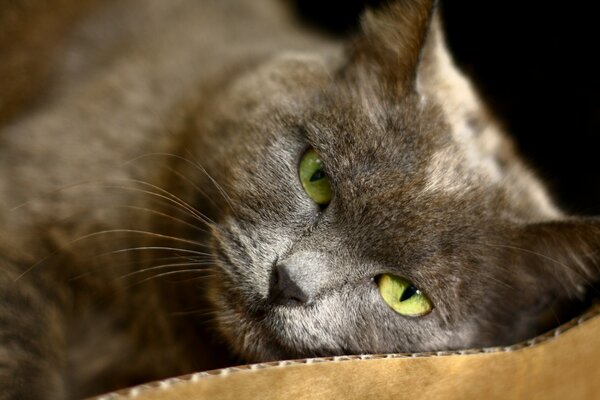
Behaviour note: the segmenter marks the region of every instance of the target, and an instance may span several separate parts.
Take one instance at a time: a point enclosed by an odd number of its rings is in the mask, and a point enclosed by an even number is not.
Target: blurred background
[[[550,186],[560,205],[575,214],[600,214],[600,159],[597,154],[600,147],[600,59],[596,54],[599,48],[600,28],[597,15],[582,3],[572,7],[562,2],[526,2],[514,0],[491,2],[472,0],[450,1],[441,0],[442,15],[449,44],[457,62],[465,73],[473,79],[487,103],[517,142],[521,151],[530,164]],[[345,35],[356,29],[358,17],[365,5],[377,6],[385,2],[380,0],[297,0],[296,5],[306,21],[333,34]]]

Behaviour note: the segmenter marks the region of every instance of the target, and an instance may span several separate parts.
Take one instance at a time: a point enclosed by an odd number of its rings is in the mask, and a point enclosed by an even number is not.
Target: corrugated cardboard
[[[401,354],[356,356],[310,359],[241,366],[195,374],[142,386],[99,397],[103,400],[163,400],[288,399],[482,399],[600,399],[600,307],[596,306],[578,319],[562,326],[553,331],[524,343],[510,347],[421,354]]]

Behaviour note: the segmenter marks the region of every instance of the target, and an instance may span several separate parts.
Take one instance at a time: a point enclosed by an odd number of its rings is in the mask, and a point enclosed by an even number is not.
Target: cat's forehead
[[[316,53],[284,52],[268,59],[234,85],[232,98],[241,105],[238,109],[245,109],[256,117],[251,120],[265,120],[265,127],[256,131],[269,137],[276,132],[285,136],[291,126],[297,126],[303,133],[305,145],[314,147],[322,156],[332,177],[339,180],[343,177],[353,179],[367,176],[371,179],[384,178],[379,184],[399,184],[402,177],[425,179],[427,189],[445,191],[464,190],[472,175],[487,175],[492,182],[499,179],[496,162],[479,151],[469,140],[475,134],[471,126],[457,124],[447,118],[448,113],[434,96],[416,91],[406,94],[393,93],[389,88],[379,85],[375,77],[346,74],[337,57]],[[285,126],[274,129],[266,126],[275,114]]]
[[[402,96],[386,93],[385,89],[360,82],[345,82],[335,84],[318,100],[306,119],[307,138],[329,163],[329,167],[334,174],[344,174],[350,170],[356,173],[364,172],[370,174],[419,176],[425,183],[425,189],[449,191],[464,190],[471,180],[483,177],[490,183],[499,182],[501,177],[497,161],[484,152],[474,143],[475,131],[468,123],[454,124],[447,119],[445,111],[435,99],[418,92],[410,93]]]
[[[236,109],[236,114],[226,113],[239,122],[247,133],[239,140],[250,148],[280,144],[268,154],[290,154],[312,145],[322,157],[333,181],[352,185],[361,182],[371,189],[415,192],[416,188],[426,195],[449,195],[460,198],[477,191],[484,197],[502,201],[502,209],[513,209],[524,215],[554,213],[546,193],[522,164],[498,126],[487,118],[470,87],[462,76],[452,69],[452,80],[442,79],[431,74],[430,79],[423,78],[413,90],[401,93],[387,86],[372,75],[347,73],[340,58],[319,53],[287,52],[273,56],[237,80],[226,98],[227,110]],[[295,135],[297,130],[304,134]]]
[[[268,56],[255,66],[251,67],[235,80],[230,90],[231,95],[227,102],[233,102],[242,109],[249,109],[248,104],[260,104],[264,107],[272,108],[269,113],[276,111],[285,112],[295,109],[305,102],[307,98],[312,96],[314,91],[326,87],[331,80],[332,71],[340,62],[339,49],[332,48],[323,53],[315,52],[287,51],[281,52]]]

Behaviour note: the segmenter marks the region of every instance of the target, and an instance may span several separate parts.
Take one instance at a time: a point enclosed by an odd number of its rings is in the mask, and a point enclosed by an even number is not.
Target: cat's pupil
[[[318,169],[320,170],[315,171],[308,181],[312,182],[317,181],[321,179],[325,178],[326,174],[325,173],[322,169]]]
[[[404,290],[400,298],[400,302],[410,299],[412,296],[418,293],[418,289],[413,285],[411,285],[406,289]]]

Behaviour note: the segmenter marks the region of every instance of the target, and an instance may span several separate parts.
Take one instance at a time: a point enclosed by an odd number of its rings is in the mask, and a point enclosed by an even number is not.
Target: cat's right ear
[[[376,9],[368,9],[362,17],[361,25],[362,31],[352,44],[350,51],[351,64],[372,76],[381,83],[401,93],[405,93],[415,89],[420,66],[422,59],[427,58],[441,38],[441,30],[434,0],[398,0],[387,3]]]

